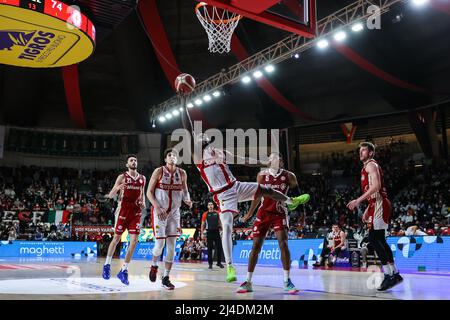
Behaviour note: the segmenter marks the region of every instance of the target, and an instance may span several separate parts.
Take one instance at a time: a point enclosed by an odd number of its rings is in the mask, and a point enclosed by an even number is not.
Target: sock
[[[391,263],[389,264],[391,269],[392,269],[393,274],[398,274],[399,272],[395,264],[396,263]]]
[[[293,204],[293,202],[292,198],[289,198],[284,202],[289,205],[292,204]]]
[[[158,265],[157,261],[153,261],[152,259],[152,266],[156,266],[154,267],[158,266]]]
[[[164,271],[164,277],[169,276],[170,272],[170,270],[166,269]]]
[[[284,280],[284,282],[287,282],[289,278],[289,272],[291,271],[287,270],[283,270]]]
[[[391,276],[392,274],[392,270],[389,265],[388,263],[387,265],[383,265],[383,270],[385,275],[387,275]]]
[[[124,263],[122,269],[122,271],[124,271],[128,269],[128,263]]]
[[[107,256],[106,258],[105,265],[110,264],[111,264],[112,258],[112,256]]]
[[[233,216],[231,212],[225,212],[221,214],[220,213],[220,217],[222,225],[223,230],[222,235],[222,240],[221,238],[224,255],[227,265],[232,265],[232,251],[233,245],[232,240],[233,218]]]
[[[253,272],[247,272],[247,276],[246,280],[247,282],[251,282],[252,278]]]

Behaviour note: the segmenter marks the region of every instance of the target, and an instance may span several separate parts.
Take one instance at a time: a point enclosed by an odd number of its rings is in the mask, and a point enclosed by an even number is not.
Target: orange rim
[[[226,24],[235,21],[239,20],[243,17],[242,16],[237,14],[237,16],[231,19],[220,20],[216,20],[212,19],[207,21],[212,22],[216,24],[220,24],[224,23]],[[199,9],[208,5],[208,4],[204,2],[200,2],[196,5],[195,10],[197,12],[199,12]],[[207,20],[206,18],[205,20]]]

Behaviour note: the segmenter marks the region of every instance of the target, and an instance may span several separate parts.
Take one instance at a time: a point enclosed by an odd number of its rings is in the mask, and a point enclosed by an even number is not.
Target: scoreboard
[[[0,63],[32,67],[51,67],[68,65],[82,61],[93,53],[95,45],[95,26],[80,10],[77,6],[71,6],[56,0],[0,0]],[[35,38],[40,34],[51,34],[46,37],[52,40],[48,43],[48,48],[30,46]],[[34,59],[30,59],[30,50],[36,54]],[[41,48],[39,54],[35,52]],[[43,45],[40,41],[37,45]]]

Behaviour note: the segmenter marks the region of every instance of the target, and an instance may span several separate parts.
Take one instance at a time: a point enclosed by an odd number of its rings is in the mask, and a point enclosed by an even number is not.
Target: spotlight
[[[275,69],[273,65],[266,65],[268,66],[264,66],[266,67],[264,68],[267,73],[270,73],[274,71]]]
[[[251,82],[251,78],[248,76],[244,76],[241,81],[245,84],[249,84],[247,83]]]
[[[163,116],[161,116],[157,119],[162,123],[166,121],[166,118]]]
[[[422,6],[429,2],[429,0],[412,0],[412,2],[414,5],[420,7],[418,6]]]
[[[193,108],[194,106],[194,104],[190,102],[187,104],[188,109],[189,108]]]
[[[221,95],[220,91],[215,91],[215,93],[214,91],[212,95],[217,98],[218,97]]]
[[[353,25],[351,29],[352,29],[353,32],[359,32],[363,30],[364,28],[362,23],[357,23]]]
[[[346,39],[347,36],[345,32],[341,31],[337,32],[334,36],[334,39],[339,42],[341,42]]]
[[[179,111],[176,109],[172,111],[172,115],[174,116],[178,116],[179,115]]]
[[[201,99],[197,99],[194,101],[195,105],[199,106],[203,103]]]
[[[211,96],[207,94],[207,95],[204,96],[203,99],[206,103],[207,102],[211,101]]]
[[[177,110],[179,110],[179,112],[183,112],[183,108],[181,107]]]
[[[396,14],[392,20],[392,23],[395,23],[393,24],[397,23],[401,22],[401,21],[403,18],[403,13],[399,13],[397,14]]]
[[[318,48],[323,49],[327,48],[329,46],[329,42],[325,39],[323,39],[319,41],[318,42],[317,44]]]
[[[253,75],[254,78],[257,79],[261,77],[263,75],[261,71],[258,70],[254,72]]]
[[[170,113],[168,113],[165,115],[166,119],[171,119],[172,118],[172,114]]]
[[[300,54],[298,53],[296,53],[292,56],[296,59],[299,59],[300,58]]]
[[[156,127],[155,120],[152,120],[152,128],[155,128]]]

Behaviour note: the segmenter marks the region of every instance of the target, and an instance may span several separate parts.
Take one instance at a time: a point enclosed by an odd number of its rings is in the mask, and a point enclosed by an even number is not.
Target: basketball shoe
[[[155,282],[157,277],[158,266],[151,266],[149,274],[149,278],[151,282]]]
[[[102,275],[105,280],[111,279],[110,278],[110,264],[107,264],[103,266],[103,271]]]
[[[246,293],[253,292],[252,286],[252,282],[248,281],[244,281],[239,287],[236,292],[239,293]]]
[[[290,278],[286,281],[284,283],[284,291],[289,294],[295,294],[299,292],[299,291],[292,282]]]
[[[228,282],[232,282],[237,280],[236,274],[236,270],[235,270],[234,266],[230,265],[228,265],[227,270],[227,274],[226,281]]]
[[[123,284],[128,285],[129,285],[128,276],[128,271],[126,270],[120,270],[118,274],[117,275],[117,276]]]
[[[161,284],[164,289],[169,290],[174,290],[175,288],[175,287],[170,281],[169,276],[166,276],[162,278],[162,280]]]
[[[310,195],[308,194],[303,194],[299,196],[291,198],[292,202],[292,203],[287,205],[288,210],[291,211],[295,210],[299,205],[307,203],[310,199]]]

